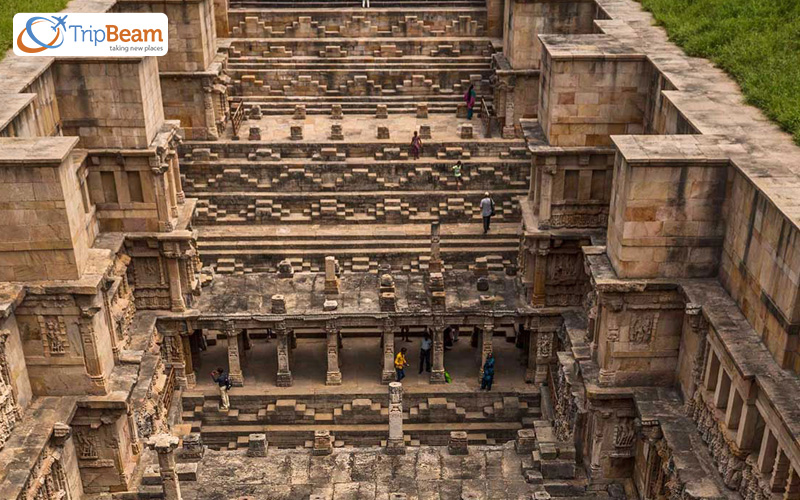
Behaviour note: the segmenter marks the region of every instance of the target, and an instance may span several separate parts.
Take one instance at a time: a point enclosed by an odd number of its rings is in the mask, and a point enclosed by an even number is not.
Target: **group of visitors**
[[[476,92],[473,85],[472,84],[464,95],[463,98],[467,106],[467,119],[471,121],[474,114],[474,107],[476,103]],[[423,145],[422,140],[418,132],[414,130],[409,151],[411,156],[416,160],[418,160],[421,154]],[[454,172],[458,180],[460,180],[460,169],[457,174],[454,166]],[[364,0],[367,4],[368,4],[368,0]],[[460,161],[458,163],[460,166]]]
[[[433,345],[431,328],[427,326],[420,343],[419,370],[419,374],[426,372],[431,372],[432,366],[432,349]],[[481,380],[481,390],[491,390],[493,384],[495,360],[493,353],[490,352],[483,367],[483,376]],[[395,357],[394,362],[396,374],[396,381],[400,382],[406,377],[405,368],[409,366],[408,357],[408,348],[402,347]],[[445,350],[450,350],[454,343],[458,341],[459,333],[459,327],[456,325],[446,327],[443,333],[444,338],[443,342]],[[409,333],[409,327],[401,327],[401,332],[402,340],[406,342],[412,342],[408,337]],[[449,374],[446,374],[447,381],[450,382]]]
[[[495,203],[487,191],[480,203],[480,207],[483,223],[484,235],[490,231],[491,217],[495,215]],[[417,131],[414,130],[409,151],[411,156],[418,161],[422,152],[423,143],[421,138]],[[464,95],[464,100],[467,105],[467,118],[471,121],[476,101],[476,93],[473,85],[472,84]],[[455,178],[457,190],[460,190],[464,166],[459,159],[452,168],[454,178]]]

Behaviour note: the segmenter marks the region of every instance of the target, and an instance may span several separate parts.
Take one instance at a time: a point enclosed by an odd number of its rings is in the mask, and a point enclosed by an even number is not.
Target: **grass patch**
[[[68,0],[0,0],[0,60],[4,57],[7,50],[11,49],[12,45],[13,31],[13,16],[17,13],[59,12],[66,7]]]
[[[683,48],[689,55],[708,58],[731,75],[739,84],[748,102],[762,109],[767,116],[792,135],[795,142],[800,146],[800,0],[640,0],[643,6],[653,14],[659,24],[665,27],[671,40]]]

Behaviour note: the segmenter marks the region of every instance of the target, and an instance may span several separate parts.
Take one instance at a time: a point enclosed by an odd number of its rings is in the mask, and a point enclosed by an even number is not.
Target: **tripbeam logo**
[[[50,14],[27,14],[19,13],[13,17],[14,53],[20,56],[33,56],[96,57],[100,56],[129,57],[158,56],[165,55],[168,50],[168,20],[166,15],[157,13],[137,14],[90,14],[72,13]]]

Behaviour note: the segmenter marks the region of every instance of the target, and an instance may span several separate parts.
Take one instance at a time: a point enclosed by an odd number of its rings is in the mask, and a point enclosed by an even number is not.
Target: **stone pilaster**
[[[174,228],[172,220],[172,214],[169,201],[167,194],[167,184],[165,179],[165,175],[169,170],[169,165],[166,163],[160,163],[159,157],[153,157],[153,163],[151,163],[151,171],[155,188],[154,192],[158,217],[159,232],[171,232]]]
[[[291,357],[290,353],[291,347],[288,332],[285,322],[281,321],[274,328],[277,338],[276,344],[278,365],[277,378],[277,387],[290,387],[293,383],[293,377],[291,371]]]
[[[96,315],[101,309],[95,306],[81,308],[79,324],[85,365],[87,373],[93,384],[104,394],[106,393],[106,380],[102,367],[95,334],[94,324]]]
[[[544,159],[544,164],[537,166],[541,173],[535,177],[538,181],[538,193],[534,194],[537,203],[534,208],[538,215],[538,225],[540,229],[549,229],[551,224],[554,177],[557,172],[557,163],[558,159],[555,157],[548,157]]]
[[[175,466],[176,464],[174,452],[179,443],[179,438],[168,434],[161,434],[151,437],[147,442],[148,447],[157,452],[160,474],[162,480],[165,500],[180,500],[182,499],[179,481]]]
[[[215,91],[212,85],[203,86],[203,98],[207,139],[211,141],[215,141],[219,139],[219,134],[217,130],[214,101],[214,95]]]
[[[242,373],[238,343],[238,339],[239,331],[234,328],[233,325],[230,324],[225,327],[224,332],[227,338],[228,348],[229,377],[230,381],[233,386],[240,387],[244,385],[243,373]]]
[[[330,322],[326,325],[327,347],[327,364],[326,385],[341,385],[342,381],[342,377],[340,369],[339,356],[339,331],[335,322]]]
[[[382,364],[381,381],[383,384],[387,384],[395,380],[394,359],[394,323],[390,318],[384,321],[383,329],[382,348]]]
[[[405,445],[403,431],[403,411],[402,407],[403,389],[401,382],[391,382],[389,385],[389,435],[387,443],[387,454],[400,455],[405,454]]]
[[[180,270],[180,262],[181,254],[180,243],[176,242],[165,242],[163,251],[160,253],[165,260],[169,282],[171,307],[172,312],[183,312],[187,309],[183,294]]]
[[[179,159],[176,151],[171,149],[167,155],[167,159],[171,165],[172,181],[176,195],[177,203],[181,205],[185,204],[185,194],[182,187],[182,183],[180,173]]]
[[[548,249],[549,240],[540,240],[535,253],[534,274],[533,284],[531,296],[531,305],[534,307],[544,307],[546,304],[546,277]]]

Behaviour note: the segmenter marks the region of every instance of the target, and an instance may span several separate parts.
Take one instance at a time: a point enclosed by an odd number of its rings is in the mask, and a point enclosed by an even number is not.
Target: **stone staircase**
[[[206,444],[216,449],[233,449],[247,446],[247,436],[252,433],[267,433],[270,446],[286,448],[305,447],[310,444],[315,430],[330,430],[344,446],[375,446],[385,439],[388,420],[388,407],[379,400],[383,395],[349,395],[318,397],[301,396],[281,398],[252,395],[232,395],[232,409],[226,412],[218,411],[218,398],[187,392],[182,397],[182,420],[192,431],[201,433]],[[470,394],[450,394],[446,397],[428,397],[424,395],[407,395],[408,408],[404,413],[407,438],[410,442],[429,445],[446,445],[450,431],[467,431],[473,444],[490,444],[503,443],[515,438],[517,429],[534,424],[541,415],[538,391],[522,396],[501,393],[482,395],[480,401]]]
[[[240,106],[244,120],[235,136],[229,126],[219,141],[188,141],[181,146],[183,184],[186,195],[198,199],[194,222],[200,233],[199,250],[205,265],[224,275],[276,271],[279,262],[289,260],[297,271],[321,271],[325,256],[336,256],[344,272],[377,272],[381,263],[409,273],[426,272],[430,256],[430,222],[442,222],[442,254],[446,269],[469,269],[477,258],[487,258],[490,270],[515,273],[521,215],[518,199],[528,194],[531,156],[522,140],[500,139],[497,126],[493,137],[483,137],[479,118],[467,124],[462,94],[471,83],[491,107],[491,58],[497,43],[486,35],[487,13],[483,0],[372,2],[372,9],[360,9],[361,1],[315,1],[235,0],[231,3],[227,69],[232,106]],[[483,236],[479,204],[485,191],[491,191],[496,206],[492,233]],[[418,129],[426,143],[420,160],[409,159],[407,142],[413,129]],[[465,162],[460,184],[451,173],[457,160]]]

